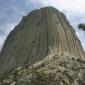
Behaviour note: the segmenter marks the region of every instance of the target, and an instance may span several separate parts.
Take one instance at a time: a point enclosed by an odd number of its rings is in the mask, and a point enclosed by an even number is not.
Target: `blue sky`
[[[84,22],[85,24],[85,0],[73,0],[75,1],[69,0],[0,0],[0,49],[1,49],[4,42],[4,41],[11,30],[13,30],[14,27],[21,21],[22,17],[23,16],[27,15],[30,11],[34,9],[39,8],[46,6],[52,6],[58,9],[64,13],[67,17],[70,22],[73,26],[76,31],[77,36],[78,36],[81,41],[84,48],[85,50],[85,33],[82,31],[77,29],[78,22],[79,23]]]

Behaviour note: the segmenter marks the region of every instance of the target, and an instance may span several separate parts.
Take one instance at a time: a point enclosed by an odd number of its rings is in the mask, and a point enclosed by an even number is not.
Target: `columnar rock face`
[[[60,12],[56,9],[52,7],[46,7],[38,10],[35,10],[30,13],[26,16],[24,16],[20,24],[16,26],[14,30],[10,33],[5,42],[0,55],[0,71],[1,73],[5,71],[9,71],[19,66],[24,65],[31,65],[36,62],[43,59],[47,56],[50,56],[52,54],[62,55],[66,56],[70,56],[74,58],[78,58],[85,59],[85,54],[80,42],[75,33],[75,32],[72,27],[69,23],[64,14]]]

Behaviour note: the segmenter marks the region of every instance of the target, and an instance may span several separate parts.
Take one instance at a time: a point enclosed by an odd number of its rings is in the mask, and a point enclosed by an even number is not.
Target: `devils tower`
[[[65,56],[69,56],[75,59],[79,58],[83,60],[85,59],[85,54],[81,44],[75,33],[74,29],[73,28],[69,23],[65,15],[56,9],[52,7],[43,7],[45,8],[38,9],[31,12],[28,15],[23,17],[21,21],[15,28],[13,31],[11,31],[6,40],[1,51],[0,56],[0,73],[7,72],[12,70],[20,66],[28,65],[29,66],[39,61],[44,59],[47,56],[54,55],[56,54],[60,56],[61,55]]]

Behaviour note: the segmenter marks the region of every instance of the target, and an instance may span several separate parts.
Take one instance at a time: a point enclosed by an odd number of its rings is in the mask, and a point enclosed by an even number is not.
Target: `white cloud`
[[[0,51],[2,47],[7,36],[12,29],[13,31],[13,29],[17,23],[6,23],[3,27],[3,29],[4,33],[5,31],[4,36],[0,35]],[[6,27],[6,28],[5,29],[5,27]]]
[[[26,0],[29,4],[34,3],[41,3],[46,6],[50,6],[48,5],[53,6],[59,9],[69,11],[80,12],[84,12],[85,10],[85,0],[73,0],[75,1],[69,0]]]
[[[5,38],[0,36],[0,51],[2,47],[5,39],[3,39]]]
[[[76,33],[82,43],[84,50],[85,48],[85,32],[81,30],[76,30]]]
[[[13,29],[16,25],[18,23],[7,23],[6,26],[6,30],[5,31],[7,35],[8,35],[11,30],[13,30]]]
[[[10,7],[15,13],[16,14],[20,16],[22,16],[26,14],[26,12],[24,11],[22,11],[14,5],[12,4],[10,4]]]

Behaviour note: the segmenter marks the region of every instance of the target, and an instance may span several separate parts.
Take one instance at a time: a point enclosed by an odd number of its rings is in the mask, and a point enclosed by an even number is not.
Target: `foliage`
[[[78,25],[78,28],[83,30],[84,32],[85,30],[85,24],[81,23]]]
[[[29,83],[32,85],[49,85],[50,83],[49,79],[49,75],[41,71],[42,72],[38,72],[36,71],[33,75],[33,77],[31,81]]]
[[[0,82],[7,78],[8,78],[9,74],[5,72],[4,74],[0,75]]]

